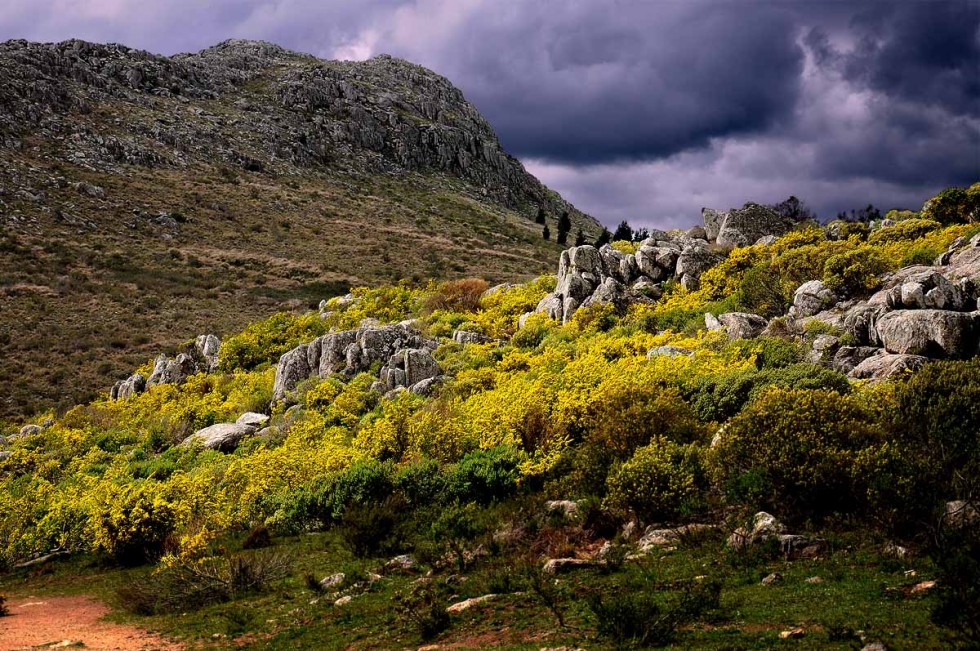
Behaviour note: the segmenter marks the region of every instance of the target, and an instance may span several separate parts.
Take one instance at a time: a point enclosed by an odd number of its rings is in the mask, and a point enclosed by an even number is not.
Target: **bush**
[[[976,183],[966,189],[957,187],[946,188],[935,197],[926,202],[922,212],[922,216],[939,222],[944,225],[960,223],[973,222],[980,220],[980,183]]]
[[[443,498],[447,492],[446,477],[442,472],[439,463],[432,458],[400,466],[393,478],[393,486],[405,500],[409,507],[419,507],[429,505]]]
[[[915,240],[941,227],[939,222],[928,219],[913,218],[898,222],[894,225],[881,228],[871,233],[868,238],[868,243],[872,245],[882,245],[890,242]]]
[[[698,448],[694,445],[681,445],[665,439],[658,439],[639,449],[631,459],[624,463],[609,476],[606,503],[609,508],[625,516],[633,513],[641,523],[673,519],[682,514],[698,510],[706,482]]]
[[[772,318],[784,314],[791,303],[791,295],[789,291],[784,285],[780,273],[769,264],[763,264],[748,269],[744,274],[737,290],[736,299],[742,310],[758,314],[768,318]]]
[[[482,295],[488,288],[488,284],[485,280],[472,278],[440,283],[431,294],[423,300],[423,309],[429,313],[439,310],[453,312],[474,312],[479,309]]]
[[[937,570],[938,598],[932,614],[935,622],[954,631],[962,648],[980,648],[980,523],[974,522],[968,525],[943,531],[932,555]]]
[[[164,494],[164,487],[158,482],[151,480],[133,480],[126,485],[109,487],[98,503],[90,519],[95,548],[103,552],[113,561],[125,565],[133,565],[156,560],[165,552],[164,546],[179,524],[180,505]]]
[[[816,517],[854,508],[860,493],[855,487],[853,470],[860,453],[877,440],[876,416],[856,400],[832,391],[771,388],[764,392],[729,422],[713,452],[716,472],[733,500],[747,504],[752,510],[769,509],[789,516]]]
[[[0,617],[9,615],[9,609],[6,605],[6,599],[4,595],[0,595]]]
[[[843,396],[851,391],[851,386],[846,376],[836,371],[807,363],[795,363],[787,366],[760,370],[737,371],[715,378],[697,378],[686,388],[697,416],[705,422],[723,422],[737,415],[745,406],[768,387],[778,387],[786,389],[821,389],[835,391]]]
[[[116,596],[121,606],[130,612],[142,615],[152,615],[190,610],[243,597],[248,595],[265,591],[270,583],[283,579],[289,574],[291,563],[290,558],[282,554],[256,553],[205,559],[196,561],[168,557],[168,561],[157,570],[137,581],[123,583],[117,590]]]
[[[415,630],[423,642],[430,640],[449,628],[451,621],[446,609],[448,605],[448,598],[451,591],[447,585],[429,580],[422,580],[411,584],[407,589],[396,596],[397,611]]]
[[[704,438],[705,432],[692,410],[676,388],[630,382],[622,385],[616,385],[600,399],[586,427],[585,436],[586,440],[608,450],[616,457],[622,460],[629,458],[637,448],[648,444],[656,437],[685,444]]]
[[[226,338],[222,343],[220,352],[221,368],[227,371],[238,369],[251,370],[265,363],[276,363],[281,355],[302,343],[310,341],[327,332],[328,327],[316,312],[298,316],[280,312],[265,320],[250,324],[240,333]]]
[[[258,524],[250,531],[243,543],[242,547],[247,550],[264,548],[272,546],[272,539],[268,529],[264,524]]]
[[[942,502],[955,499],[971,499],[980,494],[980,373],[980,358],[967,361],[942,361],[929,364],[897,389],[894,408],[889,411],[889,429],[893,436],[897,463],[889,488],[881,488],[877,499],[882,502],[900,500],[911,520],[927,518]]]
[[[890,269],[884,257],[878,250],[866,246],[829,257],[824,266],[823,280],[827,287],[843,296],[852,296],[863,295],[877,288],[880,283],[878,276]]]
[[[357,557],[362,558],[375,557],[399,552],[402,548],[402,541],[398,534],[399,527],[404,521],[408,511],[406,503],[398,496],[390,496],[382,500],[366,504],[360,504],[347,508],[339,528],[340,535],[347,548]]]
[[[506,446],[500,446],[487,450],[479,450],[466,454],[450,473],[447,479],[450,494],[464,501],[475,501],[482,504],[486,504],[507,498],[515,492],[517,487],[519,456],[514,449]]]
[[[353,463],[349,468],[337,475],[329,492],[324,495],[324,500],[320,505],[321,511],[331,517],[335,522],[343,519],[347,509],[354,507],[362,507],[379,502],[390,496],[393,490],[392,476],[393,470],[391,464],[372,460]]]

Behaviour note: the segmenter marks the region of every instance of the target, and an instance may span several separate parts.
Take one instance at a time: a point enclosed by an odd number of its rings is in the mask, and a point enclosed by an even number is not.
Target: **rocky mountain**
[[[104,45],[73,40],[53,45],[14,41],[0,43],[0,251],[0,338],[7,358],[0,374],[0,416],[25,413],[56,402],[75,403],[110,383],[153,351],[174,346],[203,331],[227,332],[274,311],[309,307],[354,285],[409,278],[477,276],[506,281],[545,272],[561,246],[543,239],[534,218],[543,207],[553,231],[560,213],[569,212],[574,228],[593,238],[601,227],[532,177],[500,144],[491,126],[448,80],[419,66],[384,55],[365,62],[325,61],[263,42],[228,41],[197,53],[164,57],[114,44]]]

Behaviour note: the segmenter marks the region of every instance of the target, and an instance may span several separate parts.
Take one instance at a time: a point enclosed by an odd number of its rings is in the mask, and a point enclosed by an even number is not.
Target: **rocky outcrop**
[[[181,447],[188,447],[198,444],[207,449],[218,450],[224,452],[231,452],[236,448],[241,439],[256,432],[256,427],[244,424],[232,423],[220,423],[199,430],[181,442]]]
[[[147,384],[146,378],[141,373],[137,373],[124,380],[121,380],[114,385],[110,391],[110,398],[113,400],[125,400],[135,395],[137,395],[145,391]]]
[[[771,208],[753,203],[747,203],[740,209],[734,209],[727,212],[721,222],[716,239],[717,244],[724,246],[741,247],[752,245],[761,238],[771,235],[779,236],[788,232],[793,226],[792,222],[783,217]],[[706,213],[702,211],[703,219]],[[706,222],[705,229],[709,230]]]
[[[273,391],[273,402],[279,402],[303,380],[312,376],[325,378],[338,373],[348,378],[368,370],[377,362],[385,363],[383,386],[406,387],[438,375],[438,366],[430,356],[437,343],[423,337],[420,332],[403,323],[383,326],[370,326],[328,334],[285,353],[278,362]]]
[[[429,395],[438,383],[432,381],[441,376],[441,370],[429,349],[420,349],[406,348],[398,351],[391,356],[385,366],[381,370],[379,379],[374,388],[381,393],[386,393],[399,389],[406,388],[421,395]]]
[[[455,330],[453,333],[452,338],[454,342],[464,345],[469,344],[480,344],[495,343],[497,340],[479,333],[460,330]]]
[[[719,211],[709,208],[702,208],[702,217],[706,238],[709,240],[716,240],[719,234],[721,227],[729,213],[723,211]]]
[[[802,318],[812,316],[834,306],[837,302],[837,297],[820,279],[803,283],[794,293],[793,304],[789,312],[790,318]]]
[[[185,382],[188,377],[197,373],[214,371],[218,368],[219,360],[220,341],[214,334],[205,334],[197,337],[193,346],[188,348],[188,352],[182,352],[171,358],[164,354],[157,357],[149,379],[138,373],[118,382],[110,389],[110,400],[125,400],[144,392],[149,387],[162,384],[172,384],[179,385]]]
[[[868,357],[856,365],[848,374],[851,379],[864,380],[876,382],[896,376],[906,375],[919,370],[929,359],[918,355],[896,354],[886,353],[878,349],[877,354]]]
[[[880,317],[875,326],[879,339],[886,350],[891,353],[922,355],[935,358],[968,358],[978,354],[978,334],[980,334],[980,314],[933,309],[893,310]]]
[[[766,329],[768,322],[765,318],[751,313],[733,312],[719,315],[717,318],[709,313],[705,313],[705,326],[710,331],[725,331],[730,339],[746,339],[758,337]]]

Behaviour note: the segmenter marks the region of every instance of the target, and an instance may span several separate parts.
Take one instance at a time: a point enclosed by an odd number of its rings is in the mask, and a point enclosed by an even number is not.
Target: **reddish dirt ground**
[[[103,621],[103,616],[109,612],[109,607],[87,596],[27,598],[8,600],[9,616],[0,618],[0,651],[8,651],[37,648],[79,648],[102,651],[181,651],[183,646],[156,635],[131,626]]]

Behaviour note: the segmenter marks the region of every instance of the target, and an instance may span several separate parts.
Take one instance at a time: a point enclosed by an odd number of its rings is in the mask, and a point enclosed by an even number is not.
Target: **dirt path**
[[[131,626],[106,622],[101,619],[110,609],[103,604],[87,596],[66,597],[29,597],[8,601],[10,616],[0,618],[0,651],[8,651],[37,648],[79,648],[102,651],[179,651],[184,647],[158,636]]]

